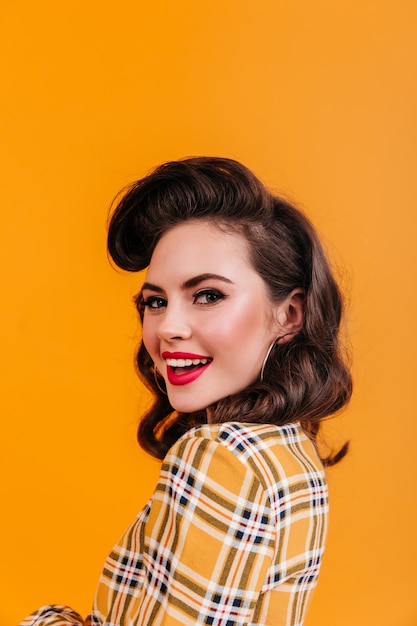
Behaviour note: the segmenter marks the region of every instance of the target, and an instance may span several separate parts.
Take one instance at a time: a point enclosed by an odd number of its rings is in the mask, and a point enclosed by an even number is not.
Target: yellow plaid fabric
[[[202,625],[225,626],[302,626],[310,594],[316,583],[323,551],[327,525],[327,489],[324,471],[313,446],[297,424],[283,426],[228,423],[203,426],[189,431],[172,448],[164,460],[159,481],[151,500],[122,537],[106,561],[97,592],[93,611],[89,619],[94,626],[191,626]],[[43,621],[44,607],[21,626],[67,626],[66,618],[55,613],[56,621]]]

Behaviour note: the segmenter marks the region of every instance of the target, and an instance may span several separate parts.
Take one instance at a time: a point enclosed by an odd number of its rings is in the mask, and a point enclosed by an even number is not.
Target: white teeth
[[[206,365],[209,359],[205,358],[199,359],[190,359],[178,358],[180,359],[172,358],[167,358],[166,361],[167,365],[174,368],[177,367],[181,368],[184,367],[188,367],[192,365]]]

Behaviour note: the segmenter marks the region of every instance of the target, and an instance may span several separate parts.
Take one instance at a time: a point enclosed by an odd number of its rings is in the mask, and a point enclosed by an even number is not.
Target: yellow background
[[[417,556],[415,358],[416,351],[417,49],[417,3],[413,0],[177,0],[107,2],[102,0],[4,0],[1,10],[1,243],[1,431],[1,625],[12,626],[42,603],[67,603],[84,614],[88,613],[103,560],[117,538],[151,493],[159,465],[146,457],[135,444],[136,420],[147,399],[135,378],[131,362],[139,331],[130,298],[138,288],[140,277],[113,272],[105,255],[105,229],[108,204],[119,188],[164,160],[198,154],[234,156],[255,170],[267,183],[286,192],[305,207],[322,234],[341,273],[349,305],[349,330],[354,355],[355,395],[348,412],[328,425],[327,436],[336,443],[350,437],[353,451],[343,464],[330,471],[332,506],[330,537],[322,574],[306,626],[413,626],[417,625],[416,564]]]

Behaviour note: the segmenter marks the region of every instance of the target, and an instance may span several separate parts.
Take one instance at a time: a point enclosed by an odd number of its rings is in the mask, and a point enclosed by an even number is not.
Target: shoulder
[[[181,524],[183,530],[189,528],[190,524],[206,528],[206,533],[210,527],[223,537],[229,535],[231,527],[238,538],[241,534],[240,523],[247,524],[248,519],[255,515],[259,533],[268,535],[268,541],[271,541],[271,507],[270,498],[258,475],[250,464],[246,462],[240,444],[250,437],[250,429],[232,444],[227,435],[232,435],[231,424],[224,425],[208,425],[190,430],[177,441],[168,452],[163,462],[158,482],[152,498],[152,504],[149,520],[151,527],[157,527],[162,519],[162,526],[166,526],[168,518],[174,516],[176,524]]]
[[[279,426],[268,424],[250,424],[235,422],[229,422],[222,424],[207,424],[190,430],[177,441],[167,454],[163,464],[170,464],[203,468],[208,463],[220,462],[220,471],[225,463],[234,467],[243,466],[255,474],[266,490],[272,488],[276,489],[277,483],[284,481],[291,477],[296,477],[301,480],[306,477],[317,476],[324,480],[324,470],[313,445],[307,437],[298,423]]]

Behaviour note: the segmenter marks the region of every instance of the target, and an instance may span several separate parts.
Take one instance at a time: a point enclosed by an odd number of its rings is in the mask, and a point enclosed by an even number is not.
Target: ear
[[[278,305],[276,311],[276,318],[278,326],[278,337],[280,344],[286,343],[291,340],[292,336],[298,332],[303,327],[304,315],[305,293],[303,289],[297,288],[292,291],[287,297],[287,298]]]

